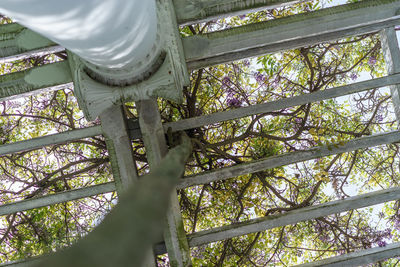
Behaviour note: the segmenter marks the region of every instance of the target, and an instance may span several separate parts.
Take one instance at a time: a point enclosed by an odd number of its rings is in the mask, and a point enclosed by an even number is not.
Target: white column
[[[155,0],[36,0],[1,0],[0,5],[0,13],[10,17],[14,20],[46,37],[70,50],[91,64],[87,64],[94,71],[100,73],[106,72],[110,69],[114,71],[124,69],[139,72],[141,68],[145,70],[155,62],[159,56],[159,42],[157,32],[157,17]],[[120,73],[115,76],[121,76],[126,75]]]

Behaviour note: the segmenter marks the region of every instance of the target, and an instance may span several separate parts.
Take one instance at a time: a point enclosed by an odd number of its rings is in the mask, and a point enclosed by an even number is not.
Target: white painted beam
[[[355,83],[343,86],[333,88],[312,93],[278,100],[270,102],[224,111],[202,116],[189,118],[174,122],[170,122],[163,124],[165,133],[170,127],[173,132],[191,129],[220,122],[241,118],[248,116],[270,112],[290,107],[303,105],[309,103],[321,101],[328,99],[355,93],[370,89],[383,87],[400,83],[400,73],[388,76]]]
[[[181,26],[219,18],[257,11],[264,9],[270,9],[305,1],[303,0],[234,0],[216,0],[212,1],[208,0],[195,1],[183,0],[174,0],[175,11],[178,22]],[[65,49],[46,38],[16,23],[11,24],[0,25],[0,62],[6,62],[31,57],[37,55],[41,55],[59,52]]]
[[[400,141],[400,132],[398,131],[391,132],[367,136],[350,140],[343,145],[335,145],[316,147],[308,150],[292,152],[239,164],[210,171],[203,172],[196,175],[186,177],[179,182],[177,189],[181,189],[196,185],[207,184],[216,181],[225,180],[243,175],[257,172],[269,169],[318,158],[353,151],[359,149],[377,146],[379,145],[388,144]]]
[[[11,56],[0,57],[0,64],[5,63],[13,62],[15,61],[22,60],[34,57],[40,57],[56,53],[65,51],[65,48],[57,45],[55,46],[41,48],[20,53],[9,55]]]
[[[18,24],[14,23],[9,24],[4,24],[0,26],[0,56],[2,59],[10,57],[17,54],[29,53],[34,51],[41,50],[45,48],[50,49],[57,45],[48,39]]]
[[[218,19],[230,16],[238,15],[249,12],[254,12],[266,9],[271,9],[306,1],[304,0],[198,0],[194,1],[186,0],[174,0],[175,11],[178,22],[181,26],[198,23],[206,21]]]
[[[347,266],[345,267],[359,266],[363,266],[380,261],[395,257],[400,256],[400,242],[389,244],[383,247],[377,247],[358,251],[334,257],[329,258],[322,260],[295,266],[300,267],[314,267],[318,266],[331,267],[340,267]]]
[[[343,37],[375,32],[383,28],[400,24],[400,17],[397,13],[400,4],[399,0],[366,0],[360,2],[328,8],[313,12],[300,14],[254,24],[247,25],[212,33],[183,38],[183,43],[188,69],[194,69],[232,61],[253,56],[281,51],[333,40]]]
[[[116,105],[109,108],[103,113],[100,116],[102,130],[106,139],[106,143],[116,187],[119,195],[120,194],[125,191],[131,185],[138,180],[136,165],[133,155],[132,143],[131,142],[128,134],[125,114],[122,106]]]
[[[119,196],[135,185],[139,180],[136,164],[133,155],[132,143],[129,137],[127,129],[126,117],[122,105],[114,105],[104,111],[100,116],[101,124],[104,135],[106,139],[107,148],[111,165],[116,189]],[[143,249],[145,259],[143,265],[145,267],[156,267],[155,257],[151,247]]]
[[[74,200],[92,196],[96,195],[110,192],[115,191],[115,183],[111,182],[72,190],[57,193],[19,201],[14,202],[0,206],[0,216],[6,215],[22,211],[43,207]]]
[[[37,93],[41,91],[40,89],[45,90],[55,90],[61,86],[72,85],[72,78],[69,65],[67,61],[62,61],[28,69],[24,71],[16,72],[0,76],[0,100],[7,100],[28,95],[33,93]]]
[[[43,258],[43,256],[37,256],[39,257],[34,257],[26,259],[9,262],[4,263],[0,264],[0,267],[33,267],[40,262]]]
[[[94,127],[83,128],[44,136],[17,142],[6,144],[0,146],[0,155],[9,154],[41,148],[42,147],[51,145],[67,143],[67,142],[103,134],[100,126],[92,126]]]
[[[190,248],[235,237],[263,231],[283,226],[297,223],[348,211],[358,209],[399,199],[400,192],[400,188],[396,188],[386,189],[348,198],[302,208],[275,215],[271,215],[224,226],[198,232],[188,235],[189,243]],[[165,253],[165,246],[162,242],[156,246],[155,250],[157,254],[161,254]],[[312,266],[322,266],[320,265],[309,265]],[[348,266],[346,265],[337,265],[340,266]]]
[[[168,148],[166,143],[165,136],[161,121],[161,117],[158,108],[157,99],[151,99],[149,100],[144,100],[136,103],[138,107],[139,120],[143,141],[145,145],[146,154],[151,170],[160,164],[161,160],[168,153]],[[192,266],[189,247],[186,236],[181,215],[179,201],[175,189],[170,196],[170,205],[168,209],[166,218],[167,222],[167,226],[164,232],[164,239],[166,243],[169,261],[172,267],[177,267]]]
[[[396,33],[394,27],[389,27],[384,29],[380,32],[381,36],[382,49],[384,56],[387,69],[389,74],[400,73],[400,52],[399,45]],[[391,94],[397,120],[400,121],[400,84],[390,86]]]
[[[188,235],[189,243],[191,247],[227,239],[239,236],[262,231],[313,219],[352,210],[366,207],[390,201],[397,200],[400,198],[400,188],[391,188],[348,198],[308,207],[298,209],[286,212],[281,214],[262,217],[238,223],[203,231]]]

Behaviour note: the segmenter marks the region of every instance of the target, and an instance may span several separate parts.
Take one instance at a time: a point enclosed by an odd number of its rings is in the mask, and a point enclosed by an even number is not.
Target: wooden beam
[[[245,13],[258,11],[264,9],[271,9],[304,1],[306,0],[247,0],[243,1],[239,0],[225,0],[215,1],[203,0],[194,2],[186,0],[173,0],[176,14],[178,22],[181,26],[231,16]],[[8,62],[35,56],[42,55],[64,51],[66,49],[60,46],[50,40],[16,23],[0,25],[0,62]]]
[[[178,23],[182,26],[199,23],[231,16],[239,15],[245,13],[259,11],[265,9],[271,9],[306,1],[304,0],[199,0],[195,1],[183,0],[173,0]]]
[[[115,184],[112,182],[106,183],[72,190],[43,196],[35,198],[32,198],[3,205],[0,206],[0,216],[6,215],[22,211],[33,209],[65,202],[92,196],[96,195],[110,192],[115,191]]]
[[[345,267],[358,266],[365,266],[369,264],[395,257],[400,256],[400,241],[395,243],[389,244],[383,247],[377,247],[358,251],[334,257],[329,258],[322,260],[295,266],[300,267],[314,267],[318,266],[331,267],[340,267],[347,266]]]
[[[43,258],[43,256],[37,256],[39,257],[26,258],[26,259],[9,262],[4,263],[0,264],[0,267],[31,267],[40,262]]]
[[[383,87],[400,83],[400,74],[395,74],[384,77],[368,80],[347,85],[324,90],[308,94],[287,98],[265,103],[234,109],[182,120],[174,122],[168,122],[163,125],[165,133],[170,127],[173,132],[191,129],[224,121],[236,119],[248,116],[270,112],[290,107],[303,105],[309,103],[316,102],[328,99],[355,93],[374,88]]]
[[[106,141],[107,148],[109,156],[116,188],[119,197],[130,188],[134,187],[133,185],[138,183],[139,180],[137,172],[136,163],[133,154],[132,144],[128,132],[125,112],[124,111],[122,105],[114,105],[103,112],[100,116],[101,124]],[[145,259],[143,265],[145,267],[155,267],[156,265],[154,254],[150,246],[149,248],[143,250],[145,255]]]
[[[29,95],[33,93],[37,93],[39,89],[48,90],[56,90],[60,86],[68,84],[68,85],[72,85],[72,78],[69,65],[67,61],[63,61],[61,62],[53,63],[25,70],[25,71],[11,73],[0,76],[0,100],[7,100],[24,96]]]
[[[194,247],[248,234],[264,231],[278,227],[293,224],[347,211],[366,207],[382,203],[399,199],[400,191],[400,187],[382,190],[348,198],[302,208],[275,215],[270,215],[265,217],[261,217],[238,223],[228,225],[198,232],[188,235],[189,243],[189,247]],[[156,246],[155,251],[158,254],[163,254],[165,250],[165,245],[161,243]],[[340,265],[344,266],[348,265]]]
[[[72,130],[40,137],[22,141],[6,144],[0,146],[0,155],[9,154],[36,149],[46,146],[66,143],[72,141],[103,134],[100,126],[94,126],[92,127]]]
[[[161,160],[168,153],[168,148],[166,143],[165,136],[156,98],[137,102],[140,126],[148,160],[151,170],[160,164]],[[189,247],[186,236],[180,211],[180,206],[175,189],[170,196],[170,205],[168,209],[166,218],[167,222],[167,227],[164,232],[164,239],[166,244],[170,265],[173,267],[192,266]]]
[[[177,189],[181,189],[196,185],[207,184],[216,181],[224,180],[235,177],[256,172],[300,162],[323,157],[352,151],[359,149],[398,142],[400,141],[400,131],[393,131],[386,133],[379,134],[353,139],[348,141],[343,145],[334,145],[315,147],[308,150],[287,153],[262,159],[239,164],[228,167],[221,168],[216,170],[203,172],[196,175],[186,177],[179,182]]]
[[[112,106],[100,115],[101,125],[106,141],[109,157],[118,194],[120,194],[125,191],[128,187],[138,180],[137,170],[133,154],[132,144],[128,134],[125,115],[123,108],[119,106]]]
[[[0,57],[2,62],[7,61],[11,58],[16,59],[20,59],[19,57],[15,57],[15,55],[30,54],[31,56],[39,51],[43,52],[48,51],[60,50],[59,46],[50,40],[16,23],[12,23],[10,24],[4,24],[0,26]]]
[[[348,198],[308,207],[302,208],[277,215],[262,217],[243,222],[220,227],[195,233],[188,236],[189,242],[191,247],[227,239],[239,236],[262,231],[313,219],[352,210],[370,206],[390,201],[397,200],[400,198],[400,188],[391,188]]]
[[[286,50],[333,40],[348,36],[375,32],[383,28],[400,24],[400,16],[396,13],[400,4],[400,0],[366,0],[360,2],[328,8],[312,12],[300,14],[253,24],[246,25],[212,33],[183,38],[183,43],[188,69],[195,69],[258,55]]]
[[[66,49],[60,46],[52,46],[50,47],[46,47],[38,49],[31,51],[15,54],[11,56],[5,57],[0,58],[0,64],[3,63],[7,63],[16,61],[30,58],[35,57],[40,57],[45,56],[50,54],[54,54],[60,52],[64,52],[65,50]]]
[[[400,73],[400,52],[398,40],[396,34],[394,27],[387,27],[380,32],[381,36],[382,49],[384,56],[387,69],[389,74]],[[398,121],[400,121],[400,85],[396,84],[391,86],[390,87],[392,99],[394,106],[395,114]]]

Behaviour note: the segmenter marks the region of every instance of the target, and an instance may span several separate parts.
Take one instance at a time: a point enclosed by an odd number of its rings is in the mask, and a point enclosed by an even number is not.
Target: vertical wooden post
[[[100,116],[103,132],[106,138],[106,142],[113,174],[116,185],[117,193],[120,194],[124,191],[131,185],[138,180],[137,170],[134,158],[133,157],[132,143],[129,137],[126,122],[126,118],[122,106],[117,105],[108,109],[103,113]],[[151,247],[148,250],[144,267],[156,267],[155,257]]]
[[[156,99],[150,99],[137,102],[140,126],[148,160],[151,168],[158,165],[161,160],[166,154],[168,150],[163,129]],[[171,266],[191,266],[190,251],[183,225],[182,219],[180,211],[180,206],[175,190],[171,196],[169,209],[167,213],[167,228],[164,232],[164,237]]]
[[[384,29],[380,31],[381,37],[382,48],[384,56],[388,74],[394,74],[400,72],[400,51],[395,29],[394,27],[389,27]],[[400,120],[400,85],[396,84],[389,87],[391,91],[391,94],[396,116],[398,123]]]
[[[128,135],[124,112],[121,106],[113,106],[100,115],[101,123],[104,135],[106,138],[107,147],[117,190],[119,193],[124,191],[129,185],[138,180],[137,172],[133,155],[132,147],[130,139]]]

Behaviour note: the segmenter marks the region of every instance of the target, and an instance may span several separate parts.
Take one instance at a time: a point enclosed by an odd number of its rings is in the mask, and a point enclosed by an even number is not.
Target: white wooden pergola
[[[159,11],[167,22],[164,26],[168,36],[170,62],[146,81],[145,93],[136,93],[142,89],[137,86],[115,89],[123,98],[117,100],[113,94],[109,96],[111,105],[91,111],[83,109],[90,116],[100,116],[102,125],[50,135],[0,146],[0,155],[15,153],[103,134],[106,138],[114,177],[112,182],[16,202],[0,206],[0,216],[114,191],[119,193],[138,179],[132,152],[131,140],[143,138],[150,167],[157,165],[167,152],[167,147],[164,134],[169,128],[173,132],[182,131],[215,123],[273,111],[382,87],[390,86],[397,119],[400,118],[400,51],[394,27],[400,24],[400,0],[365,0],[357,3],[328,8],[317,11],[210,33],[181,38],[178,33],[178,26],[197,23],[208,20],[301,2],[300,0],[157,0]],[[187,83],[186,69],[191,70],[250,57],[334,40],[344,37],[359,35],[380,32],[388,72],[387,76],[299,96],[173,122],[162,124],[155,96],[180,99],[175,93],[152,94],[160,88],[178,88]],[[304,221],[400,199],[400,188],[392,188],[345,199],[302,208],[274,216],[268,216],[190,234],[184,233],[177,195],[173,193],[163,242],[154,246],[154,254],[167,253],[173,266],[191,266],[189,248]],[[333,147],[321,146],[306,150],[266,158],[185,177],[177,184],[177,189],[223,180],[268,169],[327,156],[385,144],[400,142],[400,132],[394,131],[353,139],[345,144]],[[81,107],[92,101],[75,74],[80,64],[72,53],[68,60],[0,76],[0,98],[4,100],[45,90],[53,90],[73,83],[82,89],[78,95]],[[53,53],[65,49],[51,41],[17,24],[0,25],[0,55],[3,62],[31,56]],[[300,266],[355,266],[372,263],[385,259],[400,256],[400,243],[393,243],[383,247],[368,249],[312,263],[305,264]],[[120,105],[125,100],[135,100],[138,106],[139,126],[127,120]],[[1,264],[5,266],[26,266],[27,262]],[[167,76],[168,71],[173,71],[174,80]],[[186,67],[182,71],[177,65]],[[152,265],[151,259],[147,264]]]

